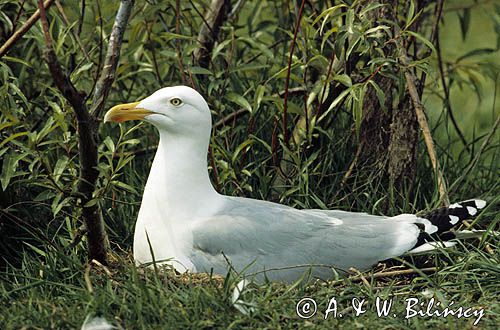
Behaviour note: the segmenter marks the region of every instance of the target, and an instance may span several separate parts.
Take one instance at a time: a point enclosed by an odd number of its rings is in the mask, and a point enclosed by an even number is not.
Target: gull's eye
[[[182,104],[182,100],[178,98],[172,98],[170,101],[171,104],[175,106],[180,106]]]

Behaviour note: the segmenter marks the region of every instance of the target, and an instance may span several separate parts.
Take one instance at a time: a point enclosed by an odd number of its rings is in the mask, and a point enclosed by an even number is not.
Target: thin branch
[[[202,20],[205,28],[207,28],[214,37],[215,35],[211,26],[205,17],[196,6],[193,2],[194,1],[190,0],[189,1],[194,10],[197,14]],[[209,9],[207,13],[207,16],[212,10],[212,9]],[[210,8],[212,8],[212,4],[211,3]],[[215,2],[217,0],[211,0]]]
[[[246,0],[238,0],[231,11],[228,16],[228,20],[233,21],[237,19],[240,12],[244,5],[245,1]]]
[[[146,19],[145,22],[147,35],[147,39],[152,56],[153,63],[155,75],[158,82],[160,86],[163,86],[163,83],[159,69],[159,67],[156,54],[156,48],[153,41],[151,37],[151,26],[152,25],[156,24],[154,20],[150,25]]]
[[[44,5],[41,0],[38,0],[38,3],[43,32],[46,44],[44,51],[49,69],[57,87],[73,108],[78,119],[81,120],[88,121],[89,117],[83,102],[83,97],[76,89],[67,75],[65,75],[59,63],[53,47],[52,39],[50,35],[49,26]]]
[[[183,84],[184,82],[185,84],[186,79],[183,62],[182,60],[182,56],[180,48],[180,40],[174,40],[175,48],[179,66],[179,70],[181,74]],[[181,34],[180,25],[181,12],[180,5],[180,0],[176,0],[176,19],[175,17],[176,24],[175,28],[176,34]],[[164,22],[163,18],[160,13],[160,19]],[[167,29],[167,25],[165,23],[164,25],[165,29]],[[194,84],[193,82],[190,83]]]
[[[451,106],[449,89],[446,83],[441,50],[440,43],[439,30],[439,26],[441,19],[443,10],[444,0],[437,0],[434,16],[434,20],[432,26],[431,34],[429,39],[436,47],[438,66],[440,74],[441,82],[445,95],[444,99],[444,103],[453,125],[455,129],[466,149],[469,153],[471,152],[464,136],[459,128],[452,110]],[[425,70],[421,75],[419,87],[418,91],[420,96],[421,96],[425,87],[426,73]],[[430,55],[431,51],[429,48],[428,54],[423,57]]]
[[[105,60],[102,72],[97,82],[93,99],[93,105],[90,112],[94,117],[98,118],[104,107],[105,103],[115,77],[116,69],[118,64],[123,38],[124,32],[134,4],[134,0],[121,0],[120,4],[110,36]]]
[[[86,102],[92,95],[96,87],[97,83],[99,79],[99,74],[102,70],[103,54],[103,47],[104,32],[102,14],[101,10],[100,1],[96,0],[97,15],[99,24],[99,43],[98,48],[99,50],[97,67],[95,72],[95,76],[93,80],[93,84],[88,94],[87,93]],[[134,79],[131,85],[132,87],[136,81]],[[143,54],[141,54],[142,58]]]
[[[87,227],[84,225],[83,225],[79,227],[74,235],[74,239],[72,241],[66,248],[66,249],[68,253],[80,243],[87,232]]]
[[[71,28],[70,28],[71,34],[72,34],[84,55],[86,60],[89,62],[91,62],[90,58],[80,38],[78,33],[77,33]],[[60,0],[56,0],[56,6],[63,19],[64,22],[67,27],[70,27],[71,24],[68,18],[65,13],[64,9],[60,2]]]
[[[355,156],[350,165],[343,178],[341,182],[341,187],[344,187],[347,181],[351,175],[359,159],[361,152],[363,148],[363,143],[360,143],[358,146]]]
[[[213,171],[213,173],[214,183],[217,190],[218,191],[220,192],[221,190],[219,179],[218,171],[215,162],[215,158],[211,147],[209,144],[208,150],[208,154]]]
[[[249,113],[247,109],[243,108],[233,112],[217,121],[212,127],[214,128],[212,129],[216,129],[223,126],[227,123],[233,121],[242,116],[248,113]]]
[[[463,173],[460,179],[455,182],[454,186],[460,182],[471,172],[478,162],[480,157],[484,151],[491,141],[497,130],[500,126],[500,114],[496,120],[491,130],[488,134],[474,158],[466,169]],[[495,89],[493,97],[493,108],[495,111],[497,93],[498,87],[498,79],[499,75],[497,75],[495,82]]]
[[[379,272],[372,275],[368,275],[368,278],[373,279],[392,277],[398,276],[405,275],[419,274],[420,272],[425,273],[435,273],[438,269],[435,267],[428,267],[430,268],[417,269],[419,270],[413,269],[406,269],[393,271]],[[359,281],[363,279],[358,275],[355,277],[349,278],[353,281]]]
[[[438,37],[439,39],[439,25],[441,20],[444,2],[444,0],[438,0],[437,3],[435,10],[435,16],[429,40],[433,43]]]
[[[443,10],[444,0],[438,0],[435,7],[434,14],[434,19],[432,25],[431,33],[429,39],[433,45],[439,37],[439,26],[441,19]],[[423,71],[420,79],[420,83],[418,87],[419,95],[421,96],[425,87],[425,83],[427,75],[426,71]],[[431,55],[432,51],[430,48],[426,47],[427,51],[423,57],[427,57]]]
[[[351,267],[348,269],[349,273],[350,273],[357,276],[357,279],[360,279],[367,288],[371,288],[371,286],[367,279],[366,278],[358,269],[354,267]]]
[[[14,33],[12,35],[0,48],[0,57],[6,54],[10,49],[19,39],[23,37],[26,32],[33,26],[40,17],[40,10],[38,9],[23,25],[21,28]],[[45,10],[49,8],[55,0],[46,0],[41,7]]]
[[[283,112],[282,127],[284,138],[284,142],[288,147],[288,143],[287,120],[288,94],[291,71],[292,59],[298,33],[300,27],[300,23],[304,7],[306,0],[302,0],[297,17],[292,43],[288,60],[286,80],[285,81],[285,86],[284,105]]]
[[[243,108],[233,112],[222,118],[215,123],[213,124],[212,129],[216,129],[224,125],[237,119],[244,115],[249,114],[248,110]],[[295,87],[297,88],[293,88],[289,89],[289,94],[296,93],[302,93],[306,91],[307,90],[303,87]],[[271,97],[280,97],[284,95],[285,91],[284,90],[279,92],[272,95]]]
[[[17,24],[21,16],[24,11],[24,5],[26,1],[27,0],[22,0],[20,7],[17,14],[16,15],[15,19],[13,21],[12,28],[12,32],[11,37],[14,32],[17,26]]]
[[[78,25],[77,30],[77,34],[79,37],[81,33],[83,28],[84,18],[85,16],[86,2],[85,0],[81,0],[81,10]]]
[[[452,110],[450,98],[449,86],[447,85],[443,66],[443,61],[441,52],[440,41],[439,35],[437,35],[435,44],[436,44],[437,57],[441,83],[443,87],[445,99],[444,97],[444,103],[447,110],[452,123],[460,139],[466,150],[470,153],[471,151],[467,142],[463,134],[458,125]]]
[[[403,68],[408,90],[413,103],[419,125],[422,131],[427,149],[433,169],[437,178],[438,186],[440,197],[440,201],[446,205],[449,205],[449,199],[447,190],[437,157],[435,148],[422,103],[421,102],[416,85],[417,78],[414,73],[409,67],[409,59],[406,50],[399,39],[398,39],[400,58]]]

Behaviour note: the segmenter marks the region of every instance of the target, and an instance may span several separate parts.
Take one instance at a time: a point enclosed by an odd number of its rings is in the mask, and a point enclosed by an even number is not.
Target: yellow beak
[[[141,102],[135,102],[133,103],[123,104],[117,105],[112,108],[105,114],[104,118],[104,122],[123,122],[131,120],[142,120],[145,116],[155,113],[151,111],[143,108],[135,108]]]

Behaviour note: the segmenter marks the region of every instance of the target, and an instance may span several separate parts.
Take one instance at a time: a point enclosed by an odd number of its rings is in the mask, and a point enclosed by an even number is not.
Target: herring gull
[[[294,281],[305,273],[304,265],[309,265],[313,276],[325,279],[332,278],[334,268],[340,273],[353,267],[360,270],[369,268],[378,261],[402,255],[409,251],[422,250],[433,248],[430,237],[448,231],[463,220],[476,214],[487,203],[478,199],[453,204],[449,207],[436,210],[424,218],[411,214],[403,214],[391,217],[336,210],[301,210],[275,203],[247,198],[227,196],[218,193],[212,186],[207,169],[207,154],[212,125],[210,109],[202,96],[194,89],[184,86],[162,88],[140,102],[117,105],[106,113],[104,122],[121,122],[129,120],[143,120],[152,124],[158,129],[160,138],[158,146],[145,188],[134,234],[134,258],[137,263],[144,264],[154,261],[168,263],[181,272],[212,272],[226,276],[230,267],[239,272],[243,270],[248,274],[261,274],[272,280]]]

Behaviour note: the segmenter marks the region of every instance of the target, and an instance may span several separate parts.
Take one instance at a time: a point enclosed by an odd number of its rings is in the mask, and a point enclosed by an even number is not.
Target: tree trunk
[[[91,203],[87,205],[92,200],[99,174],[97,169],[98,159],[97,150],[98,146],[97,139],[97,135],[99,126],[97,121],[89,115],[88,121],[78,120],[79,143],[80,175],[78,190],[81,195],[82,218],[84,219],[87,232],[87,238],[88,256],[89,260],[95,259],[103,264],[107,264],[107,252],[109,244],[101,211],[97,203]]]
[[[98,135],[99,123],[98,118],[101,112],[115,76],[115,72],[118,62],[124,32],[135,0],[121,0],[110,36],[108,48],[102,72],[96,84],[96,88],[93,99],[93,106],[90,111],[86,106],[83,94],[76,89],[69,76],[64,73],[55,53],[44,6],[42,0],[38,0],[38,4],[43,31],[46,43],[45,52],[46,61],[55,84],[65,98],[72,107],[76,116],[78,128],[78,142],[80,166],[80,174],[78,184],[78,191],[80,199],[78,206],[82,207],[82,217],[85,223],[87,231],[88,255],[89,260],[95,259],[103,264],[107,264],[107,252],[109,243],[107,237],[101,211],[97,203],[92,202],[97,180],[99,175],[98,167]]]
[[[396,190],[400,190],[405,187],[411,191],[416,170],[416,154],[418,143],[418,125],[416,115],[412,108],[410,99],[406,97],[401,108],[394,111],[392,118],[392,122],[390,126],[390,140],[388,152],[389,159],[388,164],[388,171],[390,182],[390,186],[395,188]]]
[[[364,110],[359,142],[361,150],[359,163],[374,169],[379,177],[388,179],[389,189],[400,191],[405,188],[411,191],[416,170],[416,152],[418,144],[418,123],[415,113],[412,108],[411,100],[406,96],[398,105],[393,106],[395,82],[392,78],[377,76],[373,79],[385,94],[386,100],[385,105],[387,111],[382,110],[377,99],[373,88],[369,89],[365,98]],[[373,20],[388,19],[392,20],[396,17],[393,11],[398,5],[398,1],[394,0],[391,6],[384,6],[374,13]],[[395,46],[391,51],[397,51]]]
[[[230,11],[231,4],[229,0],[212,0],[209,8],[205,14],[204,18],[204,22],[200,30],[198,37],[198,41],[201,45],[194,51],[194,62],[201,67],[208,68],[212,51],[218,36],[220,29],[227,17]]]
[[[375,171],[384,170],[387,159],[387,151],[389,146],[390,134],[390,126],[392,118],[392,90],[394,86],[394,81],[390,78],[377,76],[373,79],[385,93],[385,105],[386,111],[383,110],[376,95],[375,90],[371,85],[367,91],[363,108],[363,117],[360,128],[359,143],[359,148],[361,148],[359,160],[359,164],[369,167],[374,167]]]

